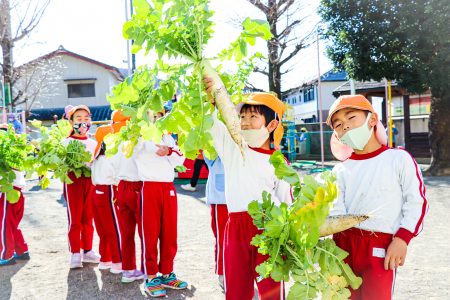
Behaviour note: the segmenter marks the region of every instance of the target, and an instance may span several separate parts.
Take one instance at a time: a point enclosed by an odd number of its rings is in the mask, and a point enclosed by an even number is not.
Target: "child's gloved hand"
[[[384,266],[385,270],[393,270],[399,266],[403,266],[405,262],[407,250],[407,244],[405,241],[398,237],[394,237],[387,250],[386,257],[385,256]]]

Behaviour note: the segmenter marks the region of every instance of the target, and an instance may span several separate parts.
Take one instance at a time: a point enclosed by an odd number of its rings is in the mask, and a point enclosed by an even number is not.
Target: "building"
[[[289,90],[282,93],[283,101],[292,106],[294,113],[294,120],[296,124],[309,123],[314,123],[319,122],[318,82],[319,80],[316,79],[303,84],[300,86]],[[334,90],[346,82],[348,78],[347,72],[338,72],[328,71],[320,77],[321,83],[322,113],[323,121],[327,118],[330,106],[336,99],[333,93]]]
[[[17,89],[21,90],[29,95],[30,99],[24,103],[22,108],[30,112],[30,118],[46,121],[56,115],[60,118],[65,106],[74,105],[85,104],[92,108],[95,121],[96,117],[109,119],[110,114],[109,105],[107,101],[107,96],[111,91],[113,87],[123,81],[126,74],[117,68],[81,55],[67,50],[60,46],[57,50],[36,59],[19,67],[22,71],[21,79],[17,83]],[[26,90],[28,82],[36,82],[40,79],[45,79],[42,83],[41,87],[35,86],[35,90],[40,89],[39,93]],[[95,113],[99,108],[101,112]],[[108,110],[109,114],[105,112]]]
[[[354,81],[356,94],[362,94],[371,102],[378,114],[382,123],[386,124],[387,116],[391,115],[394,124],[398,131],[396,139],[396,146],[403,146],[416,157],[431,157],[428,135],[428,126],[431,103],[431,94],[429,91],[423,94],[410,94],[407,90],[396,83],[392,81],[391,88],[391,93],[392,101],[390,109],[386,102],[386,83],[373,81],[362,82]],[[333,94],[337,97],[350,94],[350,83],[346,82],[334,90]]]

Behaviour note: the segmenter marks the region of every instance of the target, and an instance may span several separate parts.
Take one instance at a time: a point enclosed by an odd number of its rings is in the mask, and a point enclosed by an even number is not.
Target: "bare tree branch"
[[[299,24],[300,24],[302,20],[296,20],[290,24],[279,34],[278,34],[277,38],[282,38],[289,35],[294,28]]]
[[[294,2],[294,0],[280,0],[278,4],[278,9],[279,7],[278,14],[277,12],[278,17],[282,16],[286,11]],[[281,6],[285,4],[285,5],[282,9]]]
[[[303,44],[302,43],[298,43],[300,44],[297,44],[292,52],[284,59],[279,62],[280,67],[281,66],[294,57],[300,50],[305,48]]]
[[[259,9],[266,14],[269,12],[269,8],[262,3],[261,2],[260,0],[246,0],[255,6]]]
[[[46,0],[41,6],[37,5],[34,9],[31,18],[27,23],[28,24],[24,25],[26,20],[29,8],[31,6],[31,2],[29,3],[26,11],[19,23],[19,25],[17,28],[15,37],[12,40],[13,43],[16,42],[29,35],[31,31],[33,31],[39,23],[48,6],[49,5],[51,0]]]
[[[255,66],[253,70],[255,72],[257,72],[263,74],[267,76],[269,75],[268,71],[266,71],[266,68],[262,69],[258,68],[260,67]]]

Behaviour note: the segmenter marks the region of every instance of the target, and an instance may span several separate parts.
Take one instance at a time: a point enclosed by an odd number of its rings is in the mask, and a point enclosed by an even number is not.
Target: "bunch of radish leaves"
[[[17,190],[14,189],[13,183],[16,178],[16,175],[13,170],[15,170],[23,172],[28,170],[31,165],[28,155],[32,152],[32,145],[27,144],[26,135],[24,134],[15,134],[11,124],[7,131],[0,131],[0,192],[5,194],[8,202],[15,203],[19,200],[20,194]]]
[[[362,280],[354,274],[350,267],[344,261],[348,253],[338,247],[331,238],[319,238],[319,228],[324,222],[329,213],[330,207],[337,196],[337,189],[334,176],[329,172],[321,173],[321,179],[317,180],[311,176],[306,176],[301,179],[294,169],[287,165],[281,152],[277,151],[271,156],[270,160],[275,169],[276,176],[290,183],[293,189],[293,203],[290,207],[286,203],[276,206],[267,192],[263,193],[262,202],[254,201],[249,204],[248,211],[256,227],[265,228],[263,232],[253,238],[252,245],[258,246],[258,251],[264,255],[269,255],[269,259],[257,267],[256,271],[264,278],[270,277],[276,281],[293,279],[294,283],[289,292],[288,299],[315,299],[319,296],[323,299],[348,299],[350,295],[349,286],[355,290],[361,285]]]
[[[32,125],[39,129],[42,137],[32,142],[36,145],[36,154],[34,158],[34,170],[40,178],[40,186],[45,189],[49,186],[51,173],[53,173],[53,177],[58,179],[70,185],[73,181],[68,177],[68,173],[73,172],[78,179],[81,176],[90,177],[90,168],[86,165],[91,162],[92,158],[91,154],[86,148],[84,144],[76,140],[71,140],[65,147],[62,143],[68,136],[72,128],[70,124],[67,120],[60,120],[49,128],[44,126],[38,121],[31,121]]]
[[[199,149],[203,149],[207,157],[215,157],[215,151],[208,131],[212,125],[213,106],[207,102],[202,82],[203,76],[213,77],[220,73],[220,78],[234,102],[239,102],[248,77],[253,70],[253,59],[262,55],[256,53],[252,58],[248,58],[248,47],[255,44],[257,38],[269,39],[271,35],[269,25],[265,21],[247,19],[242,23],[243,31],[230,46],[209,59],[204,56],[204,49],[213,35],[212,11],[208,7],[208,1],[202,0],[134,0],[134,16],[124,24],[123,31],[125,38],[133,40],[132,52],[156,53],[158,58],[152,66],[143,66],[137,69],[135,73],[113,89],[112,95],[107,98],[113,109],[122,109],[125,115],[131,116],[131,120],[117,133],[106,138],[107,154],[116,153],[119,144],[123,143],[123,150],[127,156],[131,156],[134,147],[140,137],[159,142],[164,131],[177,134],[179,148],[189,158],[195,158]],[[155,114],[163,109],[163,103],[181,92],[181,99],[174,104],[171,112],[154,123],[147,113],[149,109]],[[210,65],[210,60],[234,60],[239,68],[235,74],[221,73],[221,64],[215,69]]]

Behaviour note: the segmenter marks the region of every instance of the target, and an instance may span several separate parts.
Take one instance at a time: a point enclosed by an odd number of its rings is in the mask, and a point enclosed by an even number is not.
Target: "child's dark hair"
[[[265,126],[269,126],[268,125],[271,121],[275,119],[275,120],[280,121],[278,114],[275,112],[270,108],[264,105],[258,105],[244,104],[241,108],[240,113],[245,112],[254,112],[264,116],[265,120]],[[270,141],[272,142],[274,141],[273,132],[273,130],[270,134]]]

